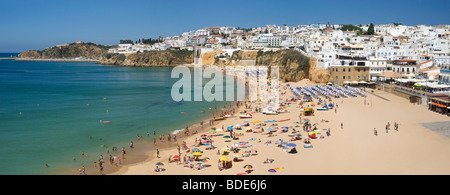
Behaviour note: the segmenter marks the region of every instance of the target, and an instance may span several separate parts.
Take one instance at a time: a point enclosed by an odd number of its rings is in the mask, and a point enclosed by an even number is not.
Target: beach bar
[[[450,99],[449,95],[439,94],[435,94],[437,95],[430,95],[429,108],[431,110],[445,115],[450,116],[450,110],[449,112],[450,106]]]

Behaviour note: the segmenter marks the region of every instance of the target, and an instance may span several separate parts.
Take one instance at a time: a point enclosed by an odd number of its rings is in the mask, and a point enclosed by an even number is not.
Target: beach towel
[[[306,148],[312,148],[314,147],[310,144],[304,144],[303,147]]]

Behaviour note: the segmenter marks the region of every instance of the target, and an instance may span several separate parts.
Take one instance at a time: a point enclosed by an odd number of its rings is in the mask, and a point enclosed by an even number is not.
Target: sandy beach
[[[315,111],[315,116],[306,116],[312,124],[316,124],[323,138],[311,139],[312,148],[303,148],[305,138],[308,134],[298,123],[300,111],[299,101],[293,102],[286,108],[290,112],[277,115],[267,115],[247,109],[254,117],[249,119],[242,119],[238,117],[228,118],[222,121],[216,121],[214,127],[219,128],[241,124],[245,121],[258,121],[291,119],[284,122],[266,123],[263,133],[246,132],[247,127],[233,131],[239,139],[235,140],[217,134],[230,135],[226,131],[211,133],[209,127],[198,133],[172,143],[172,147],[160,150],[160,158],[156,158],[156,150],[145,152],[145,161],[122,165],[117,171],[109,173],[115,175],[234,175],[238,174],[269,175],[351,174],[450,174],[450,139],[419,124],[432,122],[449,121],[448,117],[428,110],[425,106],[411,104],[405,99],[383,91],[375,90],[377,96],[367,93],[367,97],[332,98],[332,102],[338,106],[336,110],[322,111]],[[219,157],[226,157],[231,161],[235,156],[244,155],[249,157],[240,157],[241,162],[232,162],[232,168],[219,170]],[[183,156],[193,156],[193,148],[201,149],[202,153],[199,159],[210,158],[207,162],[197,161],[183,164]],[[206,150],[207,146],[195,146],[196,140],[204,134],[213,141],[214,150]],[[178,155],[177,144],[182,145],[182,140],[186,140],[186,146],[192,151],[181,149],[181,163],[169,162],[169,157]],[[293,147],[281,148],[276,142],[280,140],[289,143],[295,143],[298,154],[287,153]],[[223,151],[218,151],[225,147],[231,148],[235,142],[239,146],[239,153],[230,151],[228,155],[223,155]],[[286,100],[293,95],[290,89],[281,89],[280,92],[287,92],[279,98]],[[271,124],[278,124],[278,129],[269,137],[267,130]],[[293,86],[315,85],[309,81],[304,80],[296,83],[289,83]],[[299,132],[303,140],[289,141]],[[251,131],[259,131],[254,123],[250,123]],[[163,163],[157,167],[165,170],[160,172],[155,172],[157,162]],[[246,172],[245,165],[251,165],[251,173]],[[388,122],[392,125],[387,133],[385,128]],[[282,132],[281,127],[289,127],[288,132]],[[398,130],[393,129],[394,122],[399,124]],[[272,163],[263,163],[268,159],[273,159]],[[374,128],[378,130],[378,135],[374,136]],[[262,103],[253,103],[252,108]],[[330,136],[325,133],[330,128]],[[280,85],[285,86],[286,82]],[[240,147],[245,144],[245,148]]]

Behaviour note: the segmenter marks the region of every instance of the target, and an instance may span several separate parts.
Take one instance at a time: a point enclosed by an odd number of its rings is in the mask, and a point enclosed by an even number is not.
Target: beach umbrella
[[[228,158],[223,156],[224,157],[220,157],[219,160],[224,161],[228,161]]]
[[[230,138],[230,136],[225,136],[222,138]]]
[[[157,166],[163,166],[164,164],[160,162],[156,163]]]
[[[238,158],[243,156],[241,155],[243,154],[236,153],[234,154],[233,155],[233,156]]]
[[[194,152],[193,155],[196,156],[200,156],[204,154],[200,152],[199,152]]]
[[[296,147],[296,144],[292,143],[289,143],[285,146],[292,147]]]
[[[231,126],[227,127],[227,130],[232,130],[233,128],[234,127]]]
[[[220,150],[222,151],[228,151],[230,149],[226,147],[225,147]]]
[[[253,168],[252,165],[246,164],[248,165],[246,165],[242,168],[249,170],[251,170]]]
[[[278,167],[273,169],[277,170],[283,170],[285,168],[281,167]]]
[[[202,162],[206,162],[210,161],[210,158],[207,157],[201,160]]]
[[[217,132],[222,131],[224,130],[221,129],[216,129]]]
[[[268,172],[275,173],[277,171],[274,169],[269,169]]]
[[[210,130],[211,133],[215,133],[216,131],[217,130],[212,130],[214,129]]]
[[[173,159],[179,159],[179,157],[180,156],[177,155],[173,156]]]
[[[202,151],[198,148],[193,148],[192,151],[195,152],[200,152]]]

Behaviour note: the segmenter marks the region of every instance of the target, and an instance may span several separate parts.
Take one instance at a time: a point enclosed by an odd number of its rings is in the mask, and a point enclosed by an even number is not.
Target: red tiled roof
[[[418,64],[421,65],[422,65],[433,61],[434,60],[430,60],[426,61],[422,63]]]

